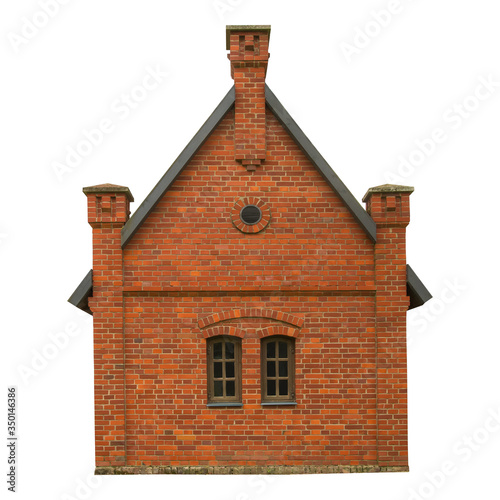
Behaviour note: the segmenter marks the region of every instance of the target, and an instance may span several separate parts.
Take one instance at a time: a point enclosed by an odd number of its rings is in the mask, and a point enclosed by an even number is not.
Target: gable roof
[[[188,163],[211,134],[235,103],[235,90],[234,85],[218,106],[149,194],[133,215],[122,228],[121,239],[122,248],[126,246],[135,233],[158,203],[182,170]],[[371,240],[376,243],[376,224],[355,198],[313,145],[274,94],[266,84],[265,91],[267,106],[305,154],[340,198]]]
[[[233,86],[213,112],[131,217],[125,224],[121,231],[121,245],[123,249],[144,222],[183,169],[190,161],[233,106],[235,102],[235,87]],[[376,223],[360,204],[314,146],[267,85],[265,87],[266,104],[280,123],[342,201],[350,212],[360,225],[372,242],[376,243]],[[408,264],[407,269],[407,288],[410,299],[410,309],[421,305],[432,297],[418,277]],[[72,304],[88,313],[92,314],[88,305],[88,297],[92,295],[92,271],[91,269],[68,300]]]

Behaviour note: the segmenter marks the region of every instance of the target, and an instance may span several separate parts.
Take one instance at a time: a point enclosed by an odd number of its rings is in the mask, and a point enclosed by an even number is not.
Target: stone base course
[[[409,467],[405,466],[391,467],[387,466],[367,465],[359,465],[355,466],[343,465],[278,466],[271,465],[269,466],[127,466],[105,467],[97,467],[95,471],[95,475],[120,475],[143,474],[262,474],[320,474],[343,473],[364,473],[387,472],[409,472]]]

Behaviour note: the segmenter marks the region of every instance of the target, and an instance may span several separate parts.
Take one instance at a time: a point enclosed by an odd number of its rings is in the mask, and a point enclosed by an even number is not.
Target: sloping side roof
[[[92,296],[93,286],[93,270],[91,269],[75,290],[71,296],[68,300],[71,304],[92,315],[91,311],[88,304],[88,298]]]
[[[406,267],[407,271],[407,294],[410,298],[410,303],[409,310],[420,306],[432,298],[432,296],[420,279],[418,277],[408,263]]]

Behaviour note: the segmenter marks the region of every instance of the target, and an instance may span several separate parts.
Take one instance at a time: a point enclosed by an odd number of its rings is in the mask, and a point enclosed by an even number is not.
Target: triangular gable
[[[160,180],[122,229],[121,244],[124,248],[175,180],[182,170],[189,162],[215,129],[234,104],[235,100],[235,90],[234,85],[218,106]],[[266,84],[266,104],[281,124],[339,197],[363,229],[372,242],[376,242],[376,224],[355,198],[302,131]]]

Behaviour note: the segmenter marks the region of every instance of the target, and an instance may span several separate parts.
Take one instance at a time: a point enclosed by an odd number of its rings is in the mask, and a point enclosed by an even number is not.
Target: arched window
[[[241,339],[237,337],[225,336],[217,336],[207,339],[207,359],[208,381],[208,404],[215,405],[241,404],[242,400],[241,393]]]
[[[261,345],[261,386],[262,402],[270,404],[274,403],[295,402],[295,338],[276,336],[271,336],[263,339]]]

